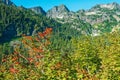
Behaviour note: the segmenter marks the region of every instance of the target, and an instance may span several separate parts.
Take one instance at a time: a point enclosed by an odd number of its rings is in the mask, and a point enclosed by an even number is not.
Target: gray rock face
[[[120,5],[118,3],[114,2],[113,3],[103,4],[99,4],[91,8],[89,11],[99,11],[103,9],[111,10],[115,9],[120,10]]]
[[[68,23],[72,24],[70,26],[70,27],[78,30],[81,31],[82,26],[81,28],[80,24],[82,24],[81,21],[82,20],[84,22],[88,23],[92,26],[93,26],[96,31],[94,32],[93,30],[94,35],[98,35],[99,32],[100,34],[103,30],[103,32],[108,31],[110,32],[112,28],[120,22],[120,4],[113,2],[114,3],[103,4],[99,4],[95,6],[88,10],[79,10],[76,12],[69,11],[69,9],[64,5],[56,6],[51,9],[48,11],[46,16],[52,18],[53,18],[57,21],[63,24]]]
[[[97,5],[91,8],[90,10],[86,11],[83,13],[84,15],[79,14],[80,17],[81,15],[81,19],[84,20],[89,23],[93,25],[97,23],[100,23],[106,20],[111,21],[114,19],[112,18],[117,19],[117,18],[113,16],[118,16],[118,14],[120,11],[120,5],[114,2],[115,3],[103,4]]]
[[[2,0],[4,4],[9,5],[14,5],[13,2],[12,2],[9,0]]]
[[[39,6],[37,7],[30,8],[31,10],[38,14],[46,15],[46,12]]]
[[[51,9],[47,12],[47,17],[56,18],[64,18],[68,17],[68,13],[70,12],[68,8],[64,5],[63,4],[59,6],[56,6]]]
[[[89,23],[92,25],[97,24],[95,23],[100,23],[107,20],[110,21],[111,19],[114,20],[111,18],[114,18],[118,20],[118,16],[120,12],[120,5],[118,3],[112,2],[114,3],[104,4],[100,4],[95,6],[88,10],[80,10],[76,12],[69,11],[69,9],[64,5],[56,6],[51,9],[47,12],[47,17],[58,19],[64,19],[64,22],[68,22],[72,20],[73,19],[80,19]],[[110,15],[114,15],[113,17]]]

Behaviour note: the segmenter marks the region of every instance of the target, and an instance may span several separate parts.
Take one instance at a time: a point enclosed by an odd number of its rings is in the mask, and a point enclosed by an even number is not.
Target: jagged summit
[[[116,9],[120,9],[120,5],[118,3],[114,2],[113,3],[103,4],[99,4],[91,8],[90,10],[94,10],[105,9],[110,9],[108,10]]]
[[[58,6],[57,6],[59,11],[59,9],[64,11],[66,12],[69,12],[70,10],[65,6],[67,5],[62,4]]]
[[[2,2],[7,5],[16,5],[12,2],[10,1],[12,0],[0,0],[0,2]]]
[[[46,13],[43,9],[42,7],[38,6],[30,8],[31,10],[38,14],[46,15]]]
[[[52,9],[48,10],[48,12],[52,12],[50,11],[55,12],[69,12],[70,10],[63,4],[62,4],[58,6],[54,6]]]
[[[120,5],[114,2],[113,3],[105,4],[100,5],[101,8],[114,9],[120,7]]]
[[[71,11],[63,4],[62,5],[56,6],[55,5],[52,9],[48,10],[47,15],[49,17],[56,18],[60,18],[67,17],[66,14]]]

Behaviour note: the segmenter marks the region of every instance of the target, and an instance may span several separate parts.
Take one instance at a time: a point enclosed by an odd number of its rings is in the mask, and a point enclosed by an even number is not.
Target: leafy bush
[[[73,38],[68,42],[70,43],[69,47],[63,46],[65,47],[60,49],[62,50],[57,50],[51,49],[51,45],[54,44],[50,42],[51,32],[52,34],[52,28],[46,28],[44,32],[40,32],[36,35],[32,36],[27,36],[23,35],[23,37],[21,40],[21,44],[15,44],[16,46],[14,49],[14,53],[2,56],[2,62],[0,68],[0,79],[3,80],[9,80],[7,79],[16,80],[37,80],[41,79],[42,80],[100,80],[118,80],[120,79],[119,75],[120,69],[120,57],[119,59],[120,53],[119,55],[120,49],[120,40],[119,33],[113,33],[95,37],[87,36],[81,36],[81,38]]]

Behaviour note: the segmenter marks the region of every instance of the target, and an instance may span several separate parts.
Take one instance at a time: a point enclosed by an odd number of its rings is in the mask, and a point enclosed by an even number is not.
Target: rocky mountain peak
[[[70,12],[68,8],[64,5],[62,4],[63,5],[56,6],[55,5],[52,9],[48,10],[47,15],[48,17],[55,18],[62,18],[66,16],[67,18],[67,13]]]
[[[43,10],[44,9],[39,6],[36,7],[29,8],[31,9],[31,10],[38,14],[46,15],[46,12]]]
[[[55,6],[47,12],[53,11],[51,12],[58,12],[63,13],[61,12],[65,13],[63,12],[69,12],[69,10],[66,6],[62,4],[63,5]]]
[[[114,2],[110,4],[116,5],[120,5],[118,3]]]
[[[65,11],[65,12],[69,12],[69,10],[64,4],[60,4],[62,5],[58,6],[58,10]]]
[[[93,11],[91,12],[96,11],[100,11],[104,9],[110,10],[114,10],[115,9],[120,10],[120,5],[118,3],[114,2],[113,3],[103,4],[98,4],[93,7],[90,9],[89,10],[90,12]]]
[[[4,4],[9,5],[14,5],[13,1],[12,3],[11,0],[1,0]]]
[[[113,9],[118,8],[120,7],[120,5],[114,2],[113,3],[105,4],[100,5],[101,8]]]
[[[120,9],[120,4],[119,4],[115,2],[114,2],[111,4],[115,7],[114,8]]]

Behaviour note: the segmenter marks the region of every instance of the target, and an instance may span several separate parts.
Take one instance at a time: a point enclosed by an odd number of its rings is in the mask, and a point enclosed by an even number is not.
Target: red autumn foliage
[[[18,73],[18,70],[14,68],[11,68],[9,69],[10,73],[14,73],[12,74]]]
[[[39,62],[35,62],[34,65],[37,66],[39,65]]]
[[[38,35],[42,38],[46,37],[45,36],[43,33],[39,32]]]
[[[13,59],[12,57],[12,61],[14,61],[18,60],[18,57],[14,57]]]
[[[41,40],[38,38],[38,37],[34,39],[39,42]]]
[[[47,32],[45,33],[50,34],[52,32],[52,28],[46,28],[44,32]]]
[[[18,54],[18,52],[14,51],[14,54]]]
[[[44,52],[43,49],[33,48],[33,51],[39,53]]]
[[[52,28],[46,28],[44,32],[43,33],[39,32],[38,34],[41,38],[45,38],[44,37],[52,32]]]
[[[55,69],[59,69],[61,66],[62,65],[61,62],[59,62],[55,65]]]
[[[23,42],[21,43],[26,44],[26,41],[24,40],[21,41]]]
[[[52,70],[56,69],[60,69],[62,65],[61,62],[56,63],[53,67],[52,65],[51,68]]]
[[[27,58],[27,60],[31,63],[35,60],[32,58]]]
[[[17,65],[21,64],[19,62],[15,62],[16,66]]]
[[[38,55],[35,57],[39,59],[45,57],[41,55]]]
[[[44,52],[43,49],[39,49],[40,54],[41,53]]]
[[[26,39],[32,41],[34,39],[30,36],[25,36]]]
[[[6,62],[7,60],[6,59],[2,59],[2,62]]]

